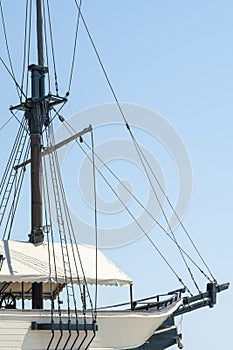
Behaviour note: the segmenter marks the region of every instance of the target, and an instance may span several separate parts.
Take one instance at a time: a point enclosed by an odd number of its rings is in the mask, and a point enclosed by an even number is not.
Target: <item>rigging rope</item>
[[[68,243],[67,238],[71,244],[71,248],[73,253],[74,261],[76,269],[77,277],[78,281],[80,281],[77,262],[76,258],[76,254],[77,254],[81,268],[82,275],[84,280],[85,281],[81,282],[87,285],[87,283],[78,247],[71,220],[67,202],[61,176],[60,168],[56,150],[54,153],[54,163],[56,167],[54,170],[56,170],[56,177],[55,182],[57,182],[55,190],[59,189],[60,194],[58,196],[62,210],[61,215],[62,223],[64,219],[66,223],[66,235],[63,237],[67,244]],[[49,130],[47,137],[49,141],[51,148],[55,144],[54,139],[54,135],[52,131],[52,125],[50,125]],[[88,292],[88,296],[90,300],[91,308],[93,309],[89,291]],[[85,312],[85,306],[83,303],[83,312]],[[82,291],[80,287],[80,293],[82,296]],[[74,251],[74,247],[76,248],[76,252]],[[79,285],[80,286],[80,282]]]
[[[95,319],[97,315],[97,297],[98,287],[97,289],[98,283],[97,285],[98,277],[98,249],[97,251],[98,243],[98,227],[97,208],[97,196],[96,177],[96,171],[95,158],[94,145],[94,141],[93,128],[91,131],[91,145],[92,159],[92,163],[93,183],[94,203],[94,218],[95,234],[95,238],[96,258],[96,274],[95,293],[95,303],[94,305]]]
[[[8,229],[8,237],[10,237],[12,224],[13,224],[14,216],[17,206],[24,176],[24,170],[22,167],[18,178],[17,175],[17,171],[13,168],[20,163],[22,159],[27,159],[29,151],[29,147],[28,145],[25,151],[26,140],[28,135],[25,127],[26,121],[24,120],[20,125],[15,141],[10,154],[8,160],[5,170],[3,174],[0,186],[0,197],[1,195],[0,204],[0,226],[5,222],[5,228],[3,234],[3,239],[5,239]],[[12,192],[14,189],[15,185],[15,196],[12,197]],[[10,197],[12,200],[11,205],[9,209]]]
[[[189,260],[199,271],[205,278],[211,282],[213,281],[210,278],[197,264],[184,249],[180,246],[175,238],[170,235],[167,231],[153,215],[148,210],[140,201],[134,194],[133,192],[128,189],[128,188],[111,169],[106,163],[104,163],[102,159],[94,152],[95,158],[97,158],[101,163],[103,167],[107,169],[110,173],[124,188],[134,199],[139,205],[150,217],[159,227],[167,236],[167,237],[175,243],[178,248]],[[73,136],[72,132],[77,133],[70,124],[66,121],[64,121],[64,126],[68,132]],[[92,152],[91,148],[83,138],[82,141],[88,149]],[[101,173],[103,175],[101,175],[104,180],[107,184],[108,186],[108,183],[104,175]],[[101,171],[95,166],[96,170],[100,173]],[[115,193],[118,199],[120,199],[117,193]],[[76,139],[76,143],[80,146],[77,140]],[[86,154],[90,161],[92,161],[91,160],[87,154]]]
[[[215,282],[216,281],[208,266],[204,260],[202,256],[198,250],[194,242],[191,237],[177,213],[169,198],[163,188],[152,168],[145,155],[138,144],[135,138],[132,133],[132,137],[136,144],[135,147],[137,147],[138,151],[138,153],[140,153],[141,162],[145,161],[145,162],[149,169],[152,175],[159,187],[167,202],[182,228],[192,245],[199,257],[209,273]],[[167,223],[170,230],[170,225],[171,224]]]
[[[19,201],[22,187],[24,178],[25,177],[26,169],[27,168],[23,167],[20,170],[20,172],[19,177],[17,183],[15,180],[15,191],[13,201],[11,207],[9,211],[8,219],[7,220],[7,224],[5,228],[3,238],[4,240],[7,233],[7,226],[10,226],[8,227],[8,231],[7,240],[9,240],[11,238],[12,228],[14,222],[15,216]],[[27,159],[30,151],[30,141],[29,139],[28,143],[23,160],[24,161]],[[11,219],[10,221],[10,217],[11,215]],[[18,171],[17,169],[16,174]]]
[[[141,161],[145,173],[148,173],[144,163],[142,160],[142,153],[144,159],[146,158],[141,149],[134,136],[125,116],[116,94],[113,87],[111,83],[108,75],[101,58],[98,52],[97,48],[91,35],[86,22],[82,14],[81,9],[76,0],[75,3],[79,13],[90,41],[96,55],[98,61],[102,69],[104,75],[111,91],[120,113],[124,121],[126,127],[135,146],[136,151]],[[201,255],[190,236],[182,223],[181,226],[193,246],[198,254],[198,255],[210,274],[215,281],[215,279],[208,266]],[[192,274],[181,252],[180,252],[190,275],[196,287],[197,285],[195,281]],[[179,221],[180,224],[181,221],[173,206],[171,205],[170,199],[168,203]],[[166,214],[163,210],[163,212],[164,217],[167,222]],[[150,177],[147,176],[149,182],[151,183]],[[150,168],[154,177],[155,175],[152,169]],[[168,200],[168,196],[166,194],[165,199]],[[172,234],[173,233],[170,227],[169,228]],[[162,187],[160,183],[160,188]],[[155,191],[153,190],[153,191],[155,195]],[[165,196],[164,190],[163,193]],[[158,201],[157,194],[156,196]]]
[[[16,113],[12,110],[10,110],[10,111],[19,124],[22,125],[22,124],[24,121],[25,120],[21,121],[20,120],[16,115],[19,111],[16,111]],[[24,123],[23,127],[28,134],[28,135],[30,134],[29,131],[28,127],[28,123]]]
[[[92,314],[92,320],[93,326],[96,321],[96,317],[95,313],[93,309],[93,305],[87,283],[79,250],[71,220],[67,202],[63,185],[61,177],[61,173],[58,159],[56,150],[52,154],[48,154],[50,159],[54,154],[54,163],[56,167],[56,175],[57,179],[55,179],[55,185],[54,192],[59,191],[59,196],[56,192],[56,198],[60,203],[59,205],[62,210],[62,212],[59,208],[59,215],[57,215],[61,221],[61,222],[58,222],[59,230],[60,240],[65,246],[61,249],[66,248],[62,251],[64,255],[64,250],[66,251],[68,242],[71,244],[72,255],[71,255],[74,262],[77,276],[78,285],[82,303],[82,310],[84,321],[84,325],[85,335],[82,341],[83,344],[88,335],[87,325],[86,318],[86,302],[85,291],[86,290],[90,306],[90,310]],[[69,265],[69,272],[66,268],[64,261],[64,257],[63,255],[64,273],[67,279],[67,273],[69,273],[67,282],[71,283],[72,292],[72,296],[74,303],[76,315],[77,332],[78,331],[78,316],[73,286],[73,282],[72,271]],[[54,134],[52,130],[52,126],[50,123],[49,131],[47,137],[51,148],[55,143],[54,138]],[[81,281],[79,274],[78,261],[83,277],[83,281]],[[72,350],[76,342],[79,335],[79,331],[71,347]],[[62,221],[62,227],[65,222],[65,230],[67,231],[61,232],[61,223]],[[81,287],[81,283],[86,287],[84,291]],[[67,294],[67,302],[69,307],[69,297]],[[95,329],[93,329],[93,334],[92,339],[95,335]],[[70,288],[66,282],[66,289]],[[55,173],[51,176],[53,181]],[[70,259],[69,258],[68,253],[66,258]]]
[[[21,90],[23,90],[24,81],[25,77],[26,63],[27,52],[26,54],[27,48],[27,32],[28,14],[28,2],[29,0],[26,1],[25,12],[25,20],[24,29],[24,33],[23,58],[22,71],[21,86]],[[22,94],[21,92],[20,101],[22,104]],[[26,83],[26,95],[27,93],[27,89],[28,83]],[[28,40],[30,46],[30,39],[29,41]]]
[[[95,152],[95,158],[97,158],[101,163],[103,167],[107,169],[114,178],[118,181],[120,185],[124,187],[124,188],[133,198],[139,205],[150,217],[159,227],[167,236],[167,237],[173,241],[182,252],[193,264],[210,282],[215,281],[214,277],[213,276],[213,280],[209,278],[209,276],[204,273],[204,272],[195,262],[186,251],[184,251],[182,247],[179,244],[160,223],[148,210],[134,194],[132,191],[130,191],[126,185],[120,179],[111,169]],[[83,142],[88,149],[91,150],[90,146],[87,144],[85,140],[83,140]]]
[[[22,137],[23,133],[25,129],[24,128],[25,125],[20,123],[20,124],[11,152],[9,156],[8,161],[3,174],[0,185],[0,196],[6,183],[6,179],[9,178],[11,170],[13,173],[13,168],[15,164],[16,153],[19,146],[19,143]]]
[[[101,58],[99,54],[96,46],[90,32],[81,10],[80,6],[78,5],[77,0],[75,0],[75,3],[77,7],[79,13],[81,18],[90,41],[96,55],[98,61],[100,65],[103,72],[105,78],[108,84],[120,112],[124,120],[125,124],[127,124],[127,122],[125,116],[118,100],[117,96],[111,83],[108,75]]]
[[[71,302],[73,301],[76,314],[77,316],[77,308],[74,290],[74,286],[69,253],[68,251],[66,231],[66,225],[63,216],[63,207],[61,201],[61,195],[59,189],[59,180],[57,176],[57,162],[56,151],[49,153],[49,164],[53,188],[53,192],[56,210],[58,229],[60,240],[60,244],[62,255],[63,273],[64,273],[66,296],[67,310],[68,324],[72,323],[71,322]],[[47,139],[50,143],[49,145],[51,148],[53,143],[52,140],[50,130],[51,129],[51,125],[46,131],[46,135]],[[62,328],[60,329],[61,333],[59,340],[58,338],[57,348],[62,338]],[[69,329],[69,335],[67,341],[68,342],[71,336],[71,333]]]
[[[48,176],[47,167],[45,159],[42,158],[43,162],[44,181],[43,183],[44,201],[44,208],[45,212],[46,224],[48,224],[48,217],[49,219],[50,229],[51,233],[49,238],[49,231],[47,231],[48,253],[50,258],[50,238],[51,236],[52,251],[52,255],[54,268],[55,278],[55,282],[57,287],[59,286],[57,268],[54,243],[55,242],[54,237],[53,227],[51,219],[52,217],[51,210],[50,191],[49,193]],[[60,294],[58,291],[57,300],[57,305],[59,321],[60,325],[62,324],[61,301],[60,298]],[[54,322],[54,318],[53,316],[55,308],[54,301],[54,296],[51,291],[51,323],[53,326]],[[48,345],[47,350],[49,350],[55,334],[53,328],[52,330],[52,335],[50,341]],[[51,260],[49,260],[49,264],[50,272],[51,274]],[[62,337],[62,330],[60,336]],[[50,291],[52,287],[51,285],[50,289]],[[52,281],[49,283],[52,284]]]
[[[77,45],[78,34],[79,30],[80,18],[80,12],[79,10],[77,17],[76,27],[75,34],[74,46],[73,51],[71,67],[70,72],[70,76],[69,80],[68,89],[66,95],[67,97],[70,93],[70,91],[73,77],[74,71],[75,58]],[[79,3],[79,8],[81,9],[82,4],[82,0],[80,0]]]
[[[49,26],[50,40],[52,55],[53,68],[54,72],[55,86],[57,96],[59,95],[58,80],[57,76],[57,72],[55,58],[55,54],[54,43],[53,36],[52,25],[50,11],[49,1],[47,0],[47,10]]]
[[[27,65],[29,68],[30,62],[30,54],[31,44],[32,24],[32,0],[30,0],[29,17],[29,21],[28,38],[28,44],[27,61]],[[29,71],[27,71],[26,89],[26,96],[28,95],[29,83]]]
[[[6,28],[4,16],[2,4],[2,1],[0,0],[0,9],[2,22],[4,35],[5,41],[7,52],[9,62],[12,76],[13,76],[15,81],[17,81],[16,80],[13,67],[10,51],[7,37],[7,33]],[[19,97],[20,98],[19,90],[18,85],[17,83],[16,86],[16,90]]]
[[[45,36],[44,34],[45,47],[46,63],[46,64],[48,68],[47,76],[48,80],[48,91],[51,91],[51,81],[50,77],[49,60],[49,53],[47,36],[47,30],[46,21],[44,21],[44,30]],[[45,4],[43,0],[43,11],[45,14]]]
[[[110,183],[98,168],[95,165],[96,170],[107,184],[111,190],[119,200],[123,206],[124,208],[140,229],[144,235],[145,235],[152,245],[156,250],[164,261],[168,266],[173,273],[181,284],[185,287],[190,294],[191,295],[192,295],[191,291],[189,289],[178,275],[171,265],[162,253],[154,243],[147,233],[144,229],[143,227],[130,210],[121,198],[122,197],[119,197],[117,193],[113,187]],[[76,144],[79,146],[82,151],[91,162],[92,162],[92,159],[76,139]]]
[[[178,248],[179,252],[192,280],[199,293],[201,292],[196,282],[189,266],[182,251],[179,247],[177,240],[174,233],[167,216],[159,198],[159,197],[152,182],[151,178],[144,162],[145,157],[146,156],[142,157],[142,153],[144,155],[140,147],[130,129],[131,138],[132,138],[135,148],[139,157],[141,163],[146,174],[146,176],[150,184],[151,188],[158,203],[161,211],[171,234],[175,243]],[[156,179],[159,184],[161,189],[162,187],[154,173],[151,167],[150,166],[149,168],[151,172],[156,178]],[[147,160],[147,165],[149,166],[149,162]]]
[[[7,65],[1,56],[0,55],[0,60],[7,72],[10,76],[14,82],[16,86],[20,91],[22,95],[26,98],[26,95],[25,94],[19,85],[14,76],[10,70],[7,66]]]
[[[13,117],[13,114],[0,128],[0,132],[3,130]]]

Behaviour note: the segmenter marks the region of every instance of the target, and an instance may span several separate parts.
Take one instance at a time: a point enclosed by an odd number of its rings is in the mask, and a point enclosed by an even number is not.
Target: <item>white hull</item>
[[[98,330],[95,337],[90,345],[89,349],[128,349],[137,347],[143,344],[154,332],[179,306],[181,302],[177,302],[160,311],[156,310],[148,311],[99,311],[97,318]],[[0,312],[0,350],[43,350],[47,349],[51,336],[51,330],[31,330],[31,322],[46,323],[50,323],[51,319],[49,310],[2,310]],[[63,331],[63,335],[57,350],[63,349],[69,335],[68,331]],[[67,345],[64,349],[70,349],[77,336],[77,331],[72,331]],[[58,342],[60,335],[60,331],[55,331],[55,335],[49,349],[54,350]],[[88,331],[88,335],[82,344],[81,349],[85,349],[93,335],[93,331]],[[85,332],[81,331],[73,349],[77,349],[84,338]],[[54,320],[57,324],[60,320],[56,315]],[[73,314],[73,323],[75,323],[75,317]],[[67,317],[63,317],[64,324]]]

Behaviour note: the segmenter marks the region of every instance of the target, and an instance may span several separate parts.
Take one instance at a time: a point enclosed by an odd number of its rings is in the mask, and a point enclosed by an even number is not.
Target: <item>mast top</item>
[[[43,27],[43,23],[42,4],[42,0],[36,0],[37,16],[37,49],[38,61],[38,65],[43,66],[44,66],[44,42]]]

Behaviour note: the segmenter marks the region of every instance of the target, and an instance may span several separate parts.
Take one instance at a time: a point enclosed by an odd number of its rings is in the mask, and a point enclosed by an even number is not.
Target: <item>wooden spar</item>
[[[51,147],[47,147],[43,149],[42,156],[43,157],[55,151],[73,141],[80,137],[86,133],[91,131],[92,130],[92,126],[90,124],[89,126],[85,128],[81,131],[67,138]],[[16,170],[27,165],[31,163],[31,159],[28,159],[28,160],[15,166],[14,169],[15,170]]]

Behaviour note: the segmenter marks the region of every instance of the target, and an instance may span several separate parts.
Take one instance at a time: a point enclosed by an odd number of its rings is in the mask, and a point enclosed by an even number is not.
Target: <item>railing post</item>
[[[134,310],[135,308],[133,300],[133,284],[130,284],[130,298],[131,310]]]

